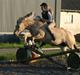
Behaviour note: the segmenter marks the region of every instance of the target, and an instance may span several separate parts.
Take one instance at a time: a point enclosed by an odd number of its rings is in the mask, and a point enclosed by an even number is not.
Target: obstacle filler
[[[80,67],[80,58],[78,54],[76,54],[80,52],[80,50],[78,49],[77,49],[65,51],[61,52],[63,51],[52,54],[45,54],[41,51],[43,50],[40,50],[40,49],[35,46],[37,45],[32,44],[34,45],[27,45],[22,48],[20,48],[17,50],[16,57],[17,61],[21,63],[29,63],[30,61],[40,59],[45,58],[52,62],[53,63],[54,63],[61,66],[66,67],[66,65],[62,64],[57,61],[55,61],[52,57],[58,56],[65,55],[69,53],[69,56],[67,58],[67,65],[72,68],[76,69]],[[41,55],[37,57],[36,58],[34,52],[37,54]]]

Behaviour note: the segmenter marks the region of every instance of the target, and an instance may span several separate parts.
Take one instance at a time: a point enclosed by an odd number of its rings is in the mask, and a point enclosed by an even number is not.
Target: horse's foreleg
[[[27,38],[32,36],[30,32],[28,32],[24,34],[24,41],[27,45]]]

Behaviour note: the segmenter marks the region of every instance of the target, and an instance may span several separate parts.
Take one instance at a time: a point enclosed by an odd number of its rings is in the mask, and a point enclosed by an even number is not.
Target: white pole
[[[55,0],[55,5],[56,3],[55,8],[56,6],[55,10],[56,8],[55,13],[55,17],[56,19],[55,20],[58,28],[59,26],[60,28],[60,18],[61,6],[61,0]]]

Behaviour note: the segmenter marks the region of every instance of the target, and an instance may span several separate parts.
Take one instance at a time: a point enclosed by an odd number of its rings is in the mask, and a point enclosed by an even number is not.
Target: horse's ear
[[[29,19],[33,19],[35,17],[35,13],[33,11],[30,17],[27,18]]]

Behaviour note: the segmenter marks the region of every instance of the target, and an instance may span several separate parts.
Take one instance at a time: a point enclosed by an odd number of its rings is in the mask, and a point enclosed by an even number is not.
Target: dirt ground
[[[47,61],[40,60],[43,62],[40,62],[32,64],[18,64],[20,63],[16,64],[10,63],[8,64],[4,62],[5,63],[0,63],[0,75],[80,75],[80,69],[76,70],[73,70],[69,71],[65,68],[61,66],[54,63],[47,63],[50,61],[46,60]],[[1,51],[5,51],[4,52],[8,51],[8,52],[16,50],[14,49],[12,50],[12,49],[9,51],[9,48],[8,50],[4,49],[2,50],[1,48]]]
[[[78,70],[74,70],[70,71],[66,70],[67,69],[63,67],[55,64],[53,63],[54,64],[50,63],[47,63],[47,65],[44,61],[44,63],[40,63],[28,64],[5,64],[5,63],[0,65],[0,75],[80,75],[80,70],[76,71]],[[47,61],[46,60],[46,62],[47,62]]]

